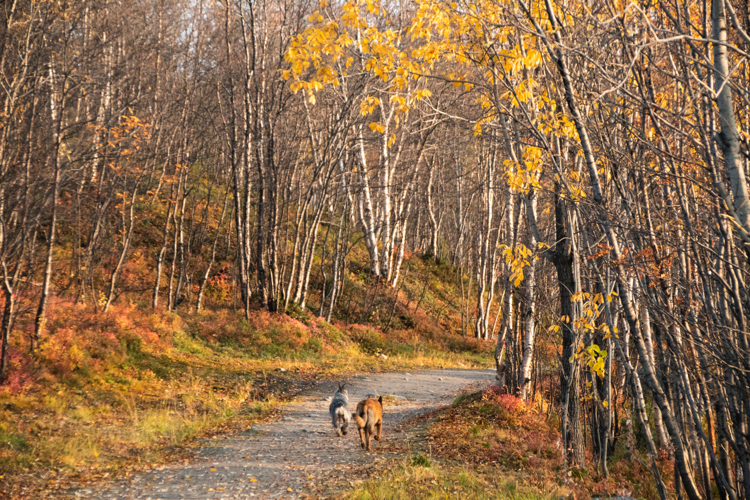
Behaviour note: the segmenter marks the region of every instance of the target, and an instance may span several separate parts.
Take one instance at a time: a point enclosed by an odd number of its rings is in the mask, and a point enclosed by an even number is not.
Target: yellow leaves
[[[608,355],[607,351],[599,348],[598,344],[593,344],[586,348],[583,343],[580,343],[577,348],[577,352],[568,359],[569,363],[574,363],[577,358],[585,360],[586,364],[592,373],[602,378],[603,378],[605,374],[604,372]],[[586,388],[590,388],[591,381],[589,382]]]
[[[365,0],[368,12],[373,13],[379,13],[380,11],[379,7],[377,2],[372,0]]]
[[[428,89],[419,89],[414,95],[414,97],[419,100],[421,100],[425,98],[429,98],[432,94],[430,90]]]
[[[405,113],[410,109],[405,98],[402,96],[396,94],[391,96],[390,101],[397,106],[398,113]]]
[[[536,82],[531,78],[520,81],[512,90],[505,93],[503,98],[510,100],[512,107],[519,107],[523,104],[529,103],[531,101],[535,100],[534,89],[536,86]]]
[[[592,360],[588,361],[587,365],[588,365],[592,373],[597,374],[600,378],[604,378],[604,361],[602,358],[598,358],[596,361]]]
[[[389,102],[401,105],[405,105],[406,101],[404,97],[399,95],[392,95]]]
[[[482,129],[481,122],[477,121],[473,128],[474,132],[474,136],[478,136],[482,134]]]
[[[506,245],[501,245],[500,248],[501,252],[505,257],[505,262],[509,269],[510,273],[508,280],[513,283],[515,287],[519,287],[524,278],[523,268],[531,265],[529,259],[533,254],[532,250],[521,244],[517,244],[515,248],[512,248]]]
[[[541,148],[533,146],[529,146],[524,149],[523,154],[524,160],[541,160],[543,151]]]
[[[489,97],[485,94],[481,94],[477,99],[475,102],[480,105],[482,109],[489,109],[493,107],[493,104]]]
[[[365,116],[373,112],[376,106],[380,106],[381,102],[377,97],[368,96],[360,102],[360,110],[362,115]]]
[[[532,69],[538,67],[542,61],[542,57],[541,53],[534,49],[529,49],[526,56],[522,60],[524,66],[528,69]]]
[[[576,203],[581,201],[581,200],[587,196],[585,192],[581,189],[577,187],[573,186],[570,186],[570,191],[569,195],[571,200]]]
[[[543,167],[543,149],[533,146],[529,146],[524,149],[522,156],[523,161],[520,164],[509,160],[504,160],[508,185],[514,192],[521,193],[528,193],[532,188],[537,189],[541,188],[539,181]]]
[[[326,19],[317,11],[307,18],[311,26],[293,38],[284,58],[290,65],[289,69],[282,71],[281,76],[284,80],[294,80],[290,87],[293,93],[303,89],[317,91],[328,85],[337,86],[347,76],[346,70],[355,65],[358,55],[365,72],[370,73],[388,84],[387,92],[397,89],[401,91],[408,89],[407,80],[418,68],[413,59],[400,49],[402,32],[387,28],[392,21],[381,7],[379,0],[349,0],[342,5],[340,17],[333,19]],[[399,95],[398,113],[408,112],[411,95]],[[373,112],[372,102],[362,105],[361,111],[364,116]],[[432,94],[424,90],[419,94],[418,100]]]
[[[566,115],[560,115],[559,119],[560,129],[563,135],[576,141],[579,141],[578,133],[574,123],[569,120]]]
[[[601,378],[605,375],[604,371],[606,359],[608,355],[607,351],[599,348],[598,344],[593,344],[584,350],[588,355],[587,365],[591,371],[593,373]]]
[[[323,89],[323,84],[319,81],[314,80],[308,82],[302,81],[298,81],[294,82],[290,85],[290,89],[295,93],[301,90],[307,90],[308,98],[308,102],[313,105],[317,104],[316,103],[316,98],[314,92]],[[338,85],[337,80],[331,83],[334,85]]]
[[[334,85],[338,85],[338,80],[334,71],[330,66],[321,66],[316,72],[316,79],[311,82],[311,85],[315,88],[312,90],[322,90],[323,86],[322,82],[331,83]]]
[[[374,132],[383,133],[385,132],[385,128],[383,124],[379,122],[373,122],[369,124],[369,128]]]

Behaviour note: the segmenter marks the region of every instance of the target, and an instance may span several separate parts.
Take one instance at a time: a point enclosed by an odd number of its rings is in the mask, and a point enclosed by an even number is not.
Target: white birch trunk
[[[363,135],[361,126],[360,126],[358,139],[359,151],[359,162],[358,175],[361,186],[361,191],[359,197],[359,217],[364,233],[364,241],[369,254],[370,264],[370,272],[372,276],[380,277],[381,273],[379,258],[379,254],[377,246],[376,231],[372,200],[369,183],[369,178]]]
[[[523,355],[521,365],[519,385],[521,399],[526,399],[528,395],[528,389],[531,378],[531,369],[533,356],[535,332],[536,282],[536,262],[535,257],[532,257],[525,271],[525,278],[527,299],[524,340],[523,345]],[[533,192],[526,196],[526,209],[529,213],[527,217],[531,220],[536,220],[536,197]],[[532,247],[535,248],[537,243],[531,223],[529,226],[529,237]]]
[[[713,43],[714,69],[716,76],[714,87],[716,94],[716,100],[719,110],[721,130],[718,141],[723,153],[734,199],[734,207],[738,223],[746,232],[750,232],[750,199],[743,159],[740,156],[739,138],[732,99],[732,93],[729,80],[730,74],[727,50],[727,27],[724,0],[713,0],[711,13],[713,28],[713,38],[717,41]]]

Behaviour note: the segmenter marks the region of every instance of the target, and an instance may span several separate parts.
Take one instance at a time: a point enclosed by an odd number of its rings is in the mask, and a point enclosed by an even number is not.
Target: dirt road
[[[327,408],[335,386],[333,382],[323,383],[303,393],[293,401],[283,406],[280,420],[252,426],[248,431],[205,441],[196,458],[190,464],[176,464],[145,472],[104,487],[78,490],[75,494],[79,498],[110,500],[242,499],[259,498],[326,498],[351,482],[366,478],[366,468],[374,463],[394,456],[388,450],[388,441],[398,436],[397,425],[412,417],[450,403],[459,391],[484,386],[494,381],[494,370],[438,370],[434,371],[402,372],[359,376],[349,380],[347,385],[352,409],[369,394],[384,395],[384,413],[383,442],[373,441],[372,452],[368,453],[360,448],[356,426],[351,426],[348,435],[342,438],[337,437],[330,421]]]

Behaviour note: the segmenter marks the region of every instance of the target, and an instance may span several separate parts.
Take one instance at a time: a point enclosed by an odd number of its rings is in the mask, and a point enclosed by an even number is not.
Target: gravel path
[[[142,473],[99,489],[85,489],[76,492],[76,497],[107,500],[245,499],[254,498],[327,498],[341,488],[365,477],[367,466],[393,456],[388,450],[388,441],[398,433],[397,425],[412,417],[450,403],[459,391],[487,385],[494,380],[494,370],[438,370],[434,371],[401,372],[354,377],[347,383],[351,409],[369,394],[384,394],[383,442],[373,440],[372,453],[360,449],[356,425],[351,425],[347,436],[338,439],[330,422],[328,406],[335,387],[335,382],[323,383],[303,393],[291,403],[282,405],[280,421],[253,425],[250,430],[228,436],[207,440],[192,463],[171,465]]]

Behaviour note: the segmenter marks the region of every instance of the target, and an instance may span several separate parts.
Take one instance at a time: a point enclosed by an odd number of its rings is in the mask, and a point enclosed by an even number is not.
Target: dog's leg
[[[381,440],[382,430],[382,420],[375,425],[377,432],[375,439],[379,441]]]
[[[359,430],[360,439],[362,448],[366,448],[365,441],[365,431],[364,427],[360,427]]]
[[[368,413],[368,419],[366,428],[367,444],[367,450],[370,451],[371,445],[371,440],[374,434],[374,416],[372,413]]]
[[[349,422],[346,420],[344,420],[342,425],[341,427],[341,431],[343,435],[345,435],[347,434]]]
[[[339,434],[340,435],[339,427],[338,422],[338,416],[335,411],[331,413],[332,424],[338,435]]]

